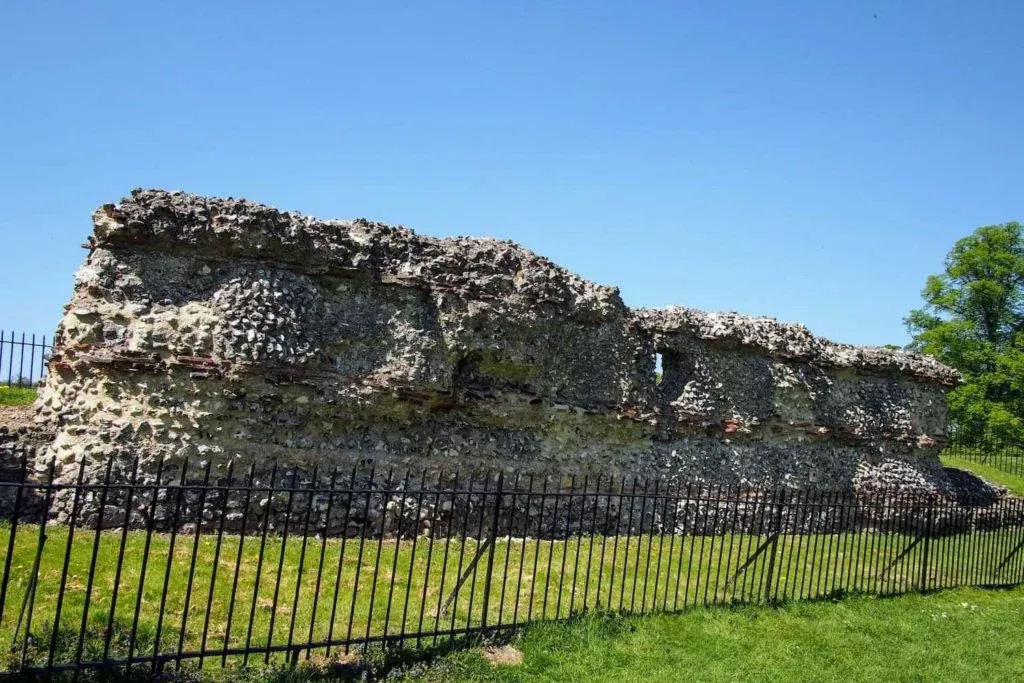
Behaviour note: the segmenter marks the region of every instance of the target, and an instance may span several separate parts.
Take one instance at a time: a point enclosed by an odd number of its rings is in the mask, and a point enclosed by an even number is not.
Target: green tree
[[[913,339],[909,349],[931,355],[961,371],[965,381],[949,395],[950,416],[959,433],[970,439],[978,439],[987,434],[1002,439],[1024,441],[1024,237],[1019,222],[980,227],[974,233],[958,241],[947,256],[943,273],[929,277],[922,292],[924,306],[911,312],[904,320]]]

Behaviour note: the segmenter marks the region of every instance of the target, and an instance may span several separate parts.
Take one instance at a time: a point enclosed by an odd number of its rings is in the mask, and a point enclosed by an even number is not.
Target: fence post
[[[929,501],[927,508],[927,518],[923,541],[923,546],[919,590],[923,591],[927,590],[928,569],[930,545],[930,539],[933,530],[934,512],[934,506],[933,501]]]
[[[496,542],[498,531],[499,517],[502,500],[503,488],[503,471],[499,471],[497,486],[495,494],[495,504],[491,522],[490,537],[490,545],[488,554],[481,620],[481,629],[486,628],[487,624],[489,604],[491,589]]]

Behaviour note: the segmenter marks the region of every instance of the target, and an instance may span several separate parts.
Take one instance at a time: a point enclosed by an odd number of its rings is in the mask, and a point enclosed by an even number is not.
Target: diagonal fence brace
[[[876,576],[876,578],[882,578],[897,565],[918,545],[927,537],[922,535],[916,537],[893,561],[879,572]]]
[[[1022,550],[1024,550],[1024,540],[1022,540],[1011,550],[995,569],[995,574],[1000,574],[1014,557],[1016,555]]]
[[[445,601],[438,613],[439,616],[443,616],[457,598],[458,593],[488,549],[494,542],[494,538],[490,535],[484,542],[480,544],[474,557],[463,572],[451,593]]]
[[[762,554],[770,547],[773,547],[781,533],[777,531],[767,536],[764,540],[728,580],[724,586],[727,587],[734,583],[757,559]]]

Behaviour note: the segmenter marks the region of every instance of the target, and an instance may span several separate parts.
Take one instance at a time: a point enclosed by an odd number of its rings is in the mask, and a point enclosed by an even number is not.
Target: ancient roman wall
[[[320,220],[244,201],[138,189],[121,202],[97,209],[88,254],[62,321],[37,420],[55,435],[36,463],[56,458],[58,477],[72,477],[77,462],[116,458],[115,476],[124,476],[136,455],[144,472],[152,472],[157,461],[210,463],[216,479],[228,466],[267,468],[272,460],[304,471],[368,463],[449,469],[481,467],[553,477],[590,472],[690,481],[830,489],[882,483],[893,477],[939,490],[946,484],[936,455],[946,436],[945,393],[958,379],[954,371],[932,360],[897,351],[839,345],[814,336],[801,325],[679,308],[631,311],[614,288],[592,283],[511,242],[474,238],[437,239],[373,222]],[[660,355],[664,374],[656,378],[656,358]]]

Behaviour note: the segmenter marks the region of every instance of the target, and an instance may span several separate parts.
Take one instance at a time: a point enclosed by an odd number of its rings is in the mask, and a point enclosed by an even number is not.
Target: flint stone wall
[[[365,220],[320,220],[238,199],[220,199],[154,190],[135,190],[129,198],[97,209],[88,253],[59,329],[36,419],[55,436],[35,461],[40,471],[55,458],[58,479],[70,480],[85,459],[88,480],[98,480],[104,460],[115,458],[114,477],[126,478],[134,457],[140,457],[140,482],[153,477],[157,462],[212,464],[213,481],[223,477],[229,462],[240,472],[253,463],[264,473],[273,461],[304,471],[372,464],[397,467],[502,470],[560,481],[571,474],[591,473],[727,485],[847,490],[910,472],[919,486],[941,495],[950,485],[936,457],[946,438],[946,392],[957,382],[956,372],[931,359],[893,350],[846,346],[816,337],[800,324],[681,308],[630,310],[614,288],[590,282],[511,242],[478,238],[436,239]],[[659,383],[655,371],[658,354],[664,369]]]

